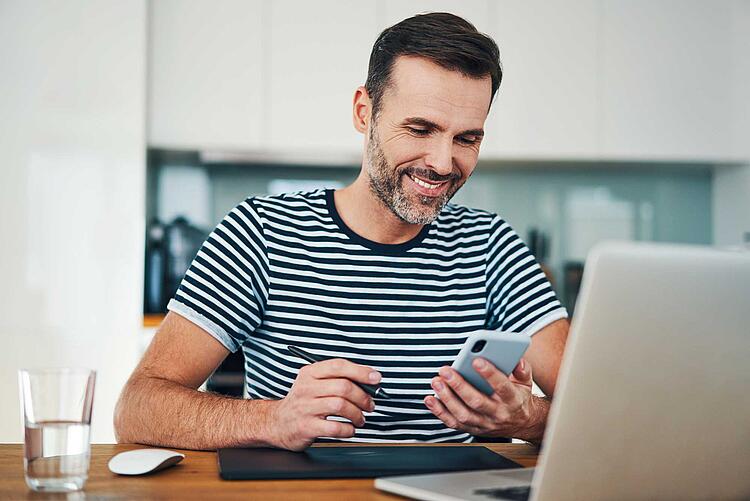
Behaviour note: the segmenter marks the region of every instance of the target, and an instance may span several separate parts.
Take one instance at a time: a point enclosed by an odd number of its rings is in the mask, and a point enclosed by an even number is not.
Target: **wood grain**
[[[370,500],[392,500],[401,498],[374,489],[373,479],[277,480],[245,481],[223,481],[218,474],[217,457],[215,452],[181,450],[187,457],[176,466],[152,475],[133,477],[118,476],[108,471],[107,464],[110,458],[120,452],[144,447],[140,445],[114,445],[104,444],[92,445],[91,463],[88,481],[83,492],[70,495],[43,494],[30,491],[24,482],[23,469],[23,444],[0,444],[0,499],[165,499],[208,498],[212,500],[236,498],[240,497],[269,500],[328,500],[347,499]],[[484,444],[489,448],[525,466],[535,466],[539,449],[525,444]],[[468,447],[481,445],[448,444],[444,447]],[[321,444],[320,447],[343,444]]]
[[[147,328],[152,328],[160,326],[165,317],[165,314],[144,314],[143,321],[143,326]]]

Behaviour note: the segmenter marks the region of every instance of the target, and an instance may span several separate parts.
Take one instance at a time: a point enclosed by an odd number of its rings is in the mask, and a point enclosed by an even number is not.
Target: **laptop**
[[[626,243],[602,243],[589,256],[537,468],[389,477],[375,480],[378,489],[423,500],[467,500],[530,499],[534,501],[556,500],[655,499],[750,499],[750,252],[719,250],[706,247]]]

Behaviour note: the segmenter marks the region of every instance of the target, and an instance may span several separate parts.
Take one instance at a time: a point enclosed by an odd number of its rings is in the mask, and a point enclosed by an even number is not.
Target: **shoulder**
[[[322,188],[314,190],[285,193],[272,195],[248,197],[243,203],[248,206],[262,218],[277,216],[284,216],[293,218],[297,218],[312,215],[321,215],[326,213],[326,190]]]
[[[450,203],[445,206],[436,220],[435,225],[440,229],[450,228],[456,230],[469,230],[473,231],[482,230],[489,233],[498,221],[503,221],[497,214],[484,210],[453,203]]]
[[[497,213],[456,204],[447,204],[435,222],[438,238],[453,240],[458,239],[462,241],[483,242],[486,246],[485,251],[492,255],[524,245],[519,236],[507,221]]]

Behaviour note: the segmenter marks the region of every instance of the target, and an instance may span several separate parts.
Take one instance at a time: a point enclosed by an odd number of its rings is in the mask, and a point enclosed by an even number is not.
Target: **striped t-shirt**
[[[382,372],[381,386],[393,399],[376,401],[376,411],[365,413],[366,423],[350,441],[369,442],[406,441],[443,442],[471,442],[471,435],[447,427],[427,409],[422,399],[433,392],[429,384],[441,366],[451,364],[469,333],[483,328],[531,334],[567,314],[531,253],[510,226],[495,214],[448,203],[433,223],[426,225],[414,239],[401,244],[381,244],[365,239],[348,228],[337,213],[332,190],[321,190],[247,199],[227,214],[205,241],[168,308],[200,326],[232,352],[242,348],[245,358],[245,393],[252,399],[279,399],[287,395],[298,372],[305,362],[287,352],[286,346],[295,345],[318,355],[346,358]]]

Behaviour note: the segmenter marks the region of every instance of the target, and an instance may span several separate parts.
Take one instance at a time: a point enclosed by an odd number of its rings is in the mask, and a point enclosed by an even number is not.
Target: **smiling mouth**
[[[428,189],[435,189],[439,187],[445,183],[446,181],[441,182],[434,184],[436,183],[429,183],[425,181],[414,176],[409,176],[414,182],[420,186],[421,186]]]

